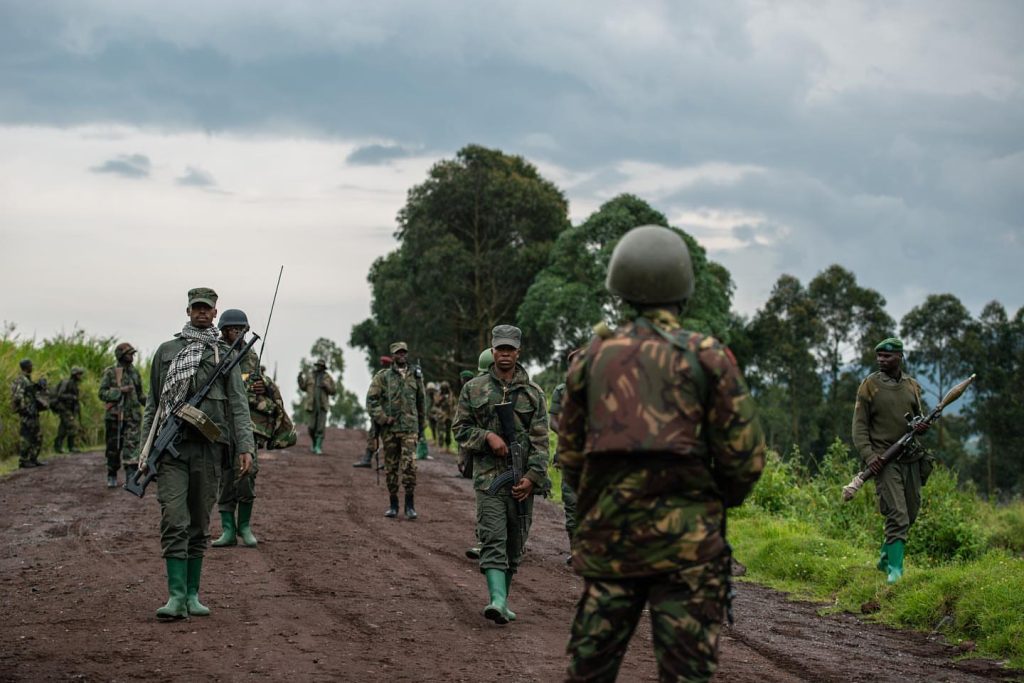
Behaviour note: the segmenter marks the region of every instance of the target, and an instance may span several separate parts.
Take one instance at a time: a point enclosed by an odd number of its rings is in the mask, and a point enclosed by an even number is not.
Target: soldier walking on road
[[[371,419],[377,426],[381,437],[385,461],[386,481],[389,494],[389,506],[384,515],[394,519],[398,514],[399,474],[405,493],[404,515],[412,521],[418,517],[414,504],[416,477],[415,452],[418,440],[423,438],[426,419],[426,404],[425,391],[421,377],[407,364],[408,347],[405,342],[396,342],[389,346],[393,362],[390,368],[377,373],[371,381],[366,400],[367,411]]]
[[[146,401],[140,374],[133,364],[136,351],[129,343],[121,343],[115,349],[116,364],[105,369],[101,377],[98,394],[100,399],[105,402],[105,425],[107,488],[114,488],[118,485],[117,474],[123,464],[125,472],[125,481],[138,464],[140,445],[140,431],[142,407]]]
[[[462,375],[463,382],[462,389],[474,377],[488,374],[493,363],[492,349],[488,347],[482,351],[478,357],[478,368],[476,374],[465,370]],[[473,464],[473,454],[457,442],[458,455],[457,464],[458,470],[464,478],[473,479],[474,475]],[[478,534],[474,524],[475,545],[465,550],[465,556],[469,559],[476,560],[480,559],[481,548]],[[456,411],[453,417],[457,419],[458,404],[456,402]]]
[[[160,531],[162,552],[166,565],[169,601],[156,611],[159,619],[173,619],[209,615],[210,610],[198,600],[204,554],[208,543],[210,514],[217,499],[219,480],[223,469],[237,458],[240,476],[246,475],[252,466],[253,433],[241,371],[236,365],[228,375],[216,379],[206,399],[198,406],[220,434],[213,442],[197,429],[186,428],[177,446],[179,457],[161,459],[157,475],[158,497],[161,510]],[[181,332],[158,348],[152,363],[149,396],[143,422],[147,453],[160,427],[171,409],[209,381],[229,348],[221,342],[215,326],[217,293],[204,287],[188,291],[187,322]]]
[[[564,478],[578,493],[578,525],[573,552],[574,568],[585,580],[566,650],[571,657],[567,681],[614,681],[644,605],[649,606],[655,652],[661,681],[707,681],[716,669],[719,631],[729,600],[730,554],[724,534],[725,509],[742,504],[764,467],[764,439],[751,397],[732,353],[714,338],[682,329],[678,320],[693,291],[693,273],[687,246],[678,233],[664,227],[644,226],[631,230],[617,244],[610,261],[606,287],[638,312],[637,318],[613,331],[603,327],[569,367],[559,433],[559,456]]]
[[[914,439],[896,460],[886,465],[878,458],[908,431],[907,416],[922,416],[921,388],[918,382],[902,371],[903,342],[896,338],[887,338],[874,347],[880,370],[868,376],[858,388],[852,430],[854,444],[866,464],[876,477],[875,488],[880,510],[885,519],[885,535],[877,568],[888,575],[887,582],[894,583],[902,577],[905,545],[910,527],[916,519],[921,503],[921,489],[931,472],[933,458]],[[916,434],[924,433],[930,425],[922,422],[913,427]]]
[[[547,413],[543,389],[531,381],[524,367],[518,363],[522,337],[520,329],[511,325],[498,325],[492,329],[492,350],[494,361],[488,373],[471,380],[463,387],[460,394],[454,431],[458,444],[472,455],[477,517],[477,536],[481,546],[479,565],[487,584],[490,601],[483,611],[484,617],[499,624],[515,621],[516,615],[506,605],[513,577],[522,561],[532,518],[534,494],[547,488],[548,440]],[[489,493],[495,480],[509,469],[513,449],[522,449],[523,470],[518,481]],[[498,412],[499,404],[512,407],[515,440],[511,443],[501,436],[503,431]],[[518,504],[526,506],[522,512]]]
[[[241,536],[243,544],[247,547],[256,547],[258,542],[251,528],[251,521],[256,492],[255,481],[259,470],[257,450],[253,450],[251,466],[245,474],[235,474],[240,469],[237,460],[231,461],[221,474],[218,499],[218,505],[222,526],[222,534],[210,544],[216,548],[237,545],[237,536]],[[267,387],[261,378],[249,381],[250,377],[258,377],[259,357],[251,348],[238,365],[246,390],[247,402],[250,409],[250,419],[253,419],[254,405],[267,394]],[[231,346],[250,329],[246,314],[238,309],[228,309],[221,314],[218,325],[223,343]],[[267,447],[267,438],[261,438],[254,433],[254,444],[259,447]]]
[[[39,413],[48,409],[48,397],[46,391],[46,381],[44,377],[33,383],[31,377],[33,366],[31,359],[24,359],[19,362],[21,373],[11,384],[12,407],[20,419],[20,437],[19,468],[29,468],[43,466],[39,459],[42,441]]]
[[[380,447],[380,438],[379,427],[371,418],[367,434],[366,450],[362,458],[357,462],[353,464],[353,467],[360,468],[370,468],[374,455]],[[380,356],[381,369],[375,375],[385,371],[392,365],[392,360],[390,356]]]
[[[327,369],[326,361],[318,358],[311,373],[299,373],[297,381],[299,389],[307,393],[302,406],[308,414],[308,428],[312,443],[311,450],[314,454],[322,454],[322,449],[329,408],[330,397],[336,393],[335,383]]]
[[[73,367],[69,377],[59,383],[51,410],[58,415],[60,420],[54,446],[55,452],[62,453],[65,443],[69,452],[77,452],[75,442],[81,432],[79,389],[81,379],[84,374],[84,369],[77,367]]]
[[[451,432],[452,420],[455,407],[455,398],[447,381],[442,381],[438,386],[431,409],[433,419],[435,442],[439,449],[447,452],[451,441]]]
[[[577,506],[577,495],[575,490],[569,486],[563,476],[560,487],[564,512],[564,523],[569,542],[570,553],[566,559],[567,565],[572,563],[572,549],[574,542],[574,535],[577,524],[576,512]],[[551,404],[549,408],[549,420],[550,430],[557,433],[559,429],[559,418],[566,386],[564,382],[555,387],[552,393]],[[560,469],[557,446],[556,444],[553,466]],[[567,364],[571,363],[578,351],[574,351],[567,356]]]

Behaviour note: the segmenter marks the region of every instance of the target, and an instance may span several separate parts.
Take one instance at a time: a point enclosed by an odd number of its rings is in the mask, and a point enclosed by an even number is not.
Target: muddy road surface
[[[88,453],[56,458],[45,468],[18,471],[0,481],[0,681],[131,681],[214,680],[419,682],[424,681],[560,681],[566,664],[564,649],[581,581],[564,563],[567,547],[560,506],[540,502],[526,560],[511,591],[510,605],[520,616],[516,623],[498,627],[480,616],[487,599],[483,577],[463,552],[473,541],[474,507],[469,481],[457,477],[453,456],[439,452],[419,464],[418,521],[384,519],[387,489],[376,485],[373,470],[351,468],[364,446],[363,432],[330,430],[323,456],[310,455],[305,436],[293,450],[262,453],[253,523],[259,547],[210,548],[205,563],[201,596],[212,616],[161,624],[153,613],[167,598],[158,535],[158,506],[153,486],[142,501],[119,489],[106,490],[102,453]],[[781,594],[750,584],[740,584],[735,608],[736,625],[723,637],[719,681],[983,681],[1011,677],[994,663],[979,660],[955,662],[956,650],[927,635],[893,631],[845,615],[819,617],[815,605],[789,601]],[[620,681],[656,681],[648,624],[640,624],[620,674]],[[218,535],[221,527],[215,512],[212,533]]]

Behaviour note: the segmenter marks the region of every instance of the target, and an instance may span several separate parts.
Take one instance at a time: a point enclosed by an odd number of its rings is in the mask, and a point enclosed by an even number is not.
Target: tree
[[[605,203],[584,222],[563,232],[552,249],[549,262],[531,286],[518,312],[519,325],[537,346],[533,358],[548,361],[584,344],[591,337],[593,326],[601,321],[616,321],[626,314],[619,301],[605,290],[604,282],[612,252],[623,234],[640,225],[659,225],[672,228],[687,242],[694,268],[695,292],[682,320],[685,327],[712,334],[727,341],[730,328],[729,310],[733,285],[728,271],[720,265],[707,259],[705,250],[687,233],[669,225],[665,216],[637,196],[622,194]]]
[[[349,343],[365,351],[370,367],[376,367],[378,355],[386,353],[391,342],[401,340],[408,342],[412,360],[421,360],[427,377],[457,382],[459,370],[475,368],[480,350],[488,346],[493,325],[512,322],[529,287],[546,263],[554,240],[569,226],[567,201],[560,191],[523,158],[471,144],[458,152],[455,159],[438,162],[429,172],[427,180],[409,191],[407,202],[398,215],[398,249],[375,261],[370,271],[372,317],[353,327]],[[543,340],[524,335],[524,360],[535,358]]]

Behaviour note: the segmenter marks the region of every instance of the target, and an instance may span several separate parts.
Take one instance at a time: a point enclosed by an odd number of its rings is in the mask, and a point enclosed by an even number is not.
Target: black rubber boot
[[[414,495],[411,493],[406,493],[405,498],[404,513],[407,519],[412,520],[417,519],[418,515],[414,507]]]
[[[372,451],[368,449],[363,456],[361,460],[353,464],[353,467],[360,468],[370,468],[373,455]]]
[[[398,515],[398,497],[395,493],[390,496],[390,502],[388,510],[384,514],[385,517],[390,518],[396,518]]]

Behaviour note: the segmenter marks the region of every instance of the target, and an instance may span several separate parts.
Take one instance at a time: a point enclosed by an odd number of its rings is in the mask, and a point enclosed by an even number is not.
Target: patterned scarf
[[[161,420],[169,414],[172,408],[185,398],[192,380],[199,367],[205,346],[213,348],[215,364],[220,362],[218,345],[219,333],[216,327],[202,329],[194,327],[190,322],[183,327],[180,337],[190,342],[172,360],[163,384],[160,399],[160,416]]]

